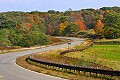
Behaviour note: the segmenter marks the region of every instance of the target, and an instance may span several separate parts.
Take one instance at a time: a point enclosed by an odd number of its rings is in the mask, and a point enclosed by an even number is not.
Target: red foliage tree
[[[47,29],[47,34],[52,34],[53,30],[49,27]]]
[[[76,21],[79,20],[83,21],[84,23],[83,15],[82,17],[81,12],[71,12],[70,17],[71,15],[72,20]]]

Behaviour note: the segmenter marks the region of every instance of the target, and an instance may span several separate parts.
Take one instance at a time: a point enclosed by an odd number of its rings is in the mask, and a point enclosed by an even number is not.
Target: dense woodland
[[[18,46],[27,47],[36,45],[40,45],[49,44],[48,35],[57,36],[68,36],[72,34],[75,35],[80,34],[80,32],[84,32],[85,30],[94,29],[95,33],[92,37],[97,38],[105,38],[109,39],[118,38],[120,37],[120,7],[102,7],[104,8],[96,9],[83,9],[78,11],[74,11],[70,9],[64,12],[54,11],[55,10],[50,10],[47,12],[31,11],[33,12],[14,12],[16,11],[10,12],[1,12],[0,15],[0,46]]]

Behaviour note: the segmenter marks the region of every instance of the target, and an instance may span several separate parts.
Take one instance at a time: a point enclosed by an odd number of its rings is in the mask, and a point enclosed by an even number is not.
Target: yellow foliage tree
[[[64,22],[59,24],[59,30],[62,31],[68,26],[68,21],[66,21]]]

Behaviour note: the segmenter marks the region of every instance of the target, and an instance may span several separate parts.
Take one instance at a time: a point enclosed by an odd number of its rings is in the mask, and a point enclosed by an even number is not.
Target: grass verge
[[[79,59],[83,59],[83,60],[92,62],[106,66],[115,70],[120,70],[120,45],[94,45],[94,46],[88,49],[83,51],[84,52],[73,52],[66,54],[65,55],[65,56],[70,57],[78,58]]]
[[[73,65],[74,67],[74,65],[78,66],[82,66],[96,68],[96,67],[102,69],[110,69],[106,67],[98,64],[92,63],[88,61],[86,61],[82,59],[75,58],[71,57],[67,57],[63,55],[58,54],[62,51],[60,50],[56,50],[52,51],[51,49],[51,51],[40,53],[38,53],[34,54],[33,58],[34,56],[34,59],[39,59],[47,62],[51,62],[61,64]]]

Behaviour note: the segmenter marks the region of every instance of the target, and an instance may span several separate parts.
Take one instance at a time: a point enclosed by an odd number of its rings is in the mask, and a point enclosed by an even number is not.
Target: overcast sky
[[[65,11],[69,9],[70,8],[74,9],[72,10],[77,10],[89,8],[93,8],[96,9],[107,6],[111,7],[112,6],[116,6],[120,7],[120,0],[0,0],[0,12],[13,11],[36,11],[34,10],[41,11],[56,10],[61,11]]]

